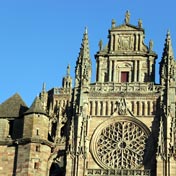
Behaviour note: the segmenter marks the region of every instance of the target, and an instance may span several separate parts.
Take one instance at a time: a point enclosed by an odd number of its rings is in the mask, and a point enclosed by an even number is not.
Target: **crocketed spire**
[[[90,83],[91,75],[91,64],[89,48],[88,36],[88,32],[87,28],[85,28],[85,32],[84,32],[81,46],[79,55],[76,63],[76,67],[75,71],[76,75],[76,86],[80,85],[80,80],[85,86],[85,84]]]

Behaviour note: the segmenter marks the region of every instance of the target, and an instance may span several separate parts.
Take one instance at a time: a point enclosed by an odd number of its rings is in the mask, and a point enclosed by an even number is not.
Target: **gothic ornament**
[[[93,156],[96,161],[102,168],[107,169],[137,169],[141,167],[143,163],[143,158],[146,140],[148,138],[149,132],[148,128],[141,122],[139,120],[135,119],[131,120],[131,118],[129,117],[116,117],[106,121],[99,126],[94,133],[91,142],[91,152]]]

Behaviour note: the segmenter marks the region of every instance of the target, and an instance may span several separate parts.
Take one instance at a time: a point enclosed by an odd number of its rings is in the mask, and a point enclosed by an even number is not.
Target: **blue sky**
[[[175,0],[169,0],[165,1],[153,0],[144,1],[138,0],[90,0],[86,1],[80,0],[20,0],[1,0],[0,3],[0,74],[0,104],[15,93],[18,92],[29,107],[41,90],[43,81],[49,91],[52,87],[61,87],[62,78],[66,73],[66,68],[69,63],[71,66],[71,74],[73,78],[76,60],[78,55],[85,26],[88,28],[89,41],[91,57],[93,65],[93,82],[95,75],[95,62],[94,55],[98,49],[98,43],[101,38],[105,44],[107,41],[108,28],[110,28],[112,19],[116,19],[116,24],[122,24],[126,10],[129,10],[131,15],[130,24],[137,25],[138,19],[142,19],[146,35],[145,42],[147,46],[150,39],[154,40],[154,49],[158,56],[158,62],[160,61],[163,49],[165,37],[168,29],[170,29],[174,51],[176,50],[176,19],[175,10],[176,4]]]

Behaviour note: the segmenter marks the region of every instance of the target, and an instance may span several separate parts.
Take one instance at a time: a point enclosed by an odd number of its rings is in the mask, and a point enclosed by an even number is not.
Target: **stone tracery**
[[[141,167],[143,162],[143,158],[145,146],[145,141],[148,135],[148,133],[146,129],[145,129],[137,123],[133,121],[129,120],[126,120],[129,118],[125,118],[125,120],[120,119],[112,122],[107,124],[107,123],[103,124],[103,128],[101,125],[98,130],[97,128],[97,133],[94,134],[93,139],[92,146],[95,150],[94,149],[93,155],[95,159],[101,167],[105,168],[118,169],[136,169]]]

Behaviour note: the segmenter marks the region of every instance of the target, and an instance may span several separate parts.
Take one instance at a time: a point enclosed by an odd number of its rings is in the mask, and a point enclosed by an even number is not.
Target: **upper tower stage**
[[[116,83],[127,82],[154,82],[155,78],[155,60],[157,57],[156,53],[153,50],[153,42],[151,39],[148,46],[144,44],[145,33],[142,24],[141,20],[138,21],[138,26],[130,25],[130,15],[128,10],[125,16],[124,24],[117,26],[115,20],[112,20],[112,25],[109,31],[108,39],[108,43],[104,48],[102,40],[99,43],[99,50],[95,55],[97,67],[96,78],[96,82],[112,82]]]

